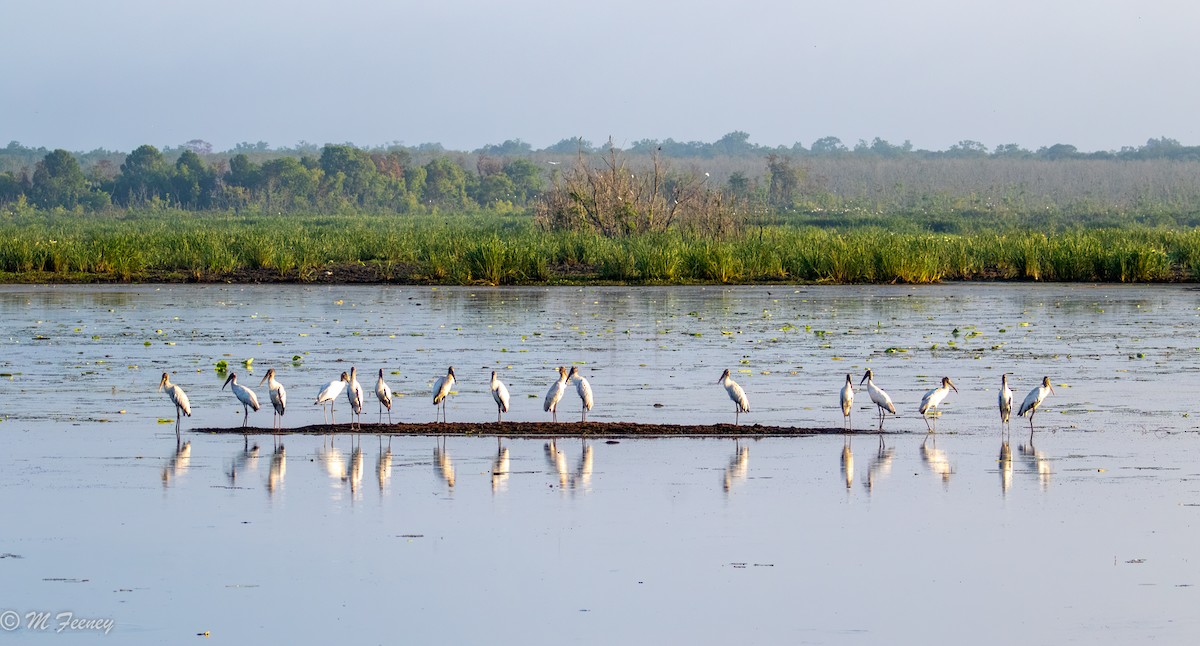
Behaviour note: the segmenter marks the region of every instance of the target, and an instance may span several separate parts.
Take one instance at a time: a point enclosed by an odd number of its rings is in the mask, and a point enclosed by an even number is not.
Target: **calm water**
[[[109,641],[174,644],[204,632],[224,643],[321,641],[444,643],[865,643],[925,641],[979,643],[1192,643],[1199,635],[1196,549],[1200,504],[1193,397],[1198,384],[1200,292],[1181,287],[951,286],[915,288],[457,289],[354,287],[1,288],[0,314],[0,505],[8,512],[0,536],[0,611],[15,610],[22,626],[1,636],[33,642],[58,629],[57,613],[113,620]],[[397,392],[396,421],[433,420],[428,387],[452,363],[460,379],[449,420],[494,420],[487,375],[497,369],[513,393],[512,419],[545,420],[539,403],[559,364],[578,364],[597,394],[589,419],[700,423],[732,422],[732,406],[715,381],[729,367],[750,396],[745,423],[838,427],[837,388],[869,367],[900,408],[882,451],[874,434],[735,442],[731,440],[508,440],[500,450],[494,438],[285,437],[279,453],[270,439],[193,435],[188,428],[240,425],[242,410],[212,366],[220,359],[252,386],[273,366],[289,391],[288,427],[321,421],[316,391],[354,364],[368,392],[379,367]],[[1006,462],[994,398],[1003,371],[1010,371],[1017,401],[1046,374],[1054,385],[1031,444],[1026,421],[1015,419]],[[914,408],[944,374],[956,382],[932,439]],[[173,407],[155,387],[163,370],[188,391],[194,408],[177,449]],[[865,391],[858,394],[855,428],[875,423]],[[28,628],[27,612],[50,612],[46,630]],[[567,420],[579,412],[572,392],[560,411]],[[266,408],[250,417],[255,426],[271,424]]]

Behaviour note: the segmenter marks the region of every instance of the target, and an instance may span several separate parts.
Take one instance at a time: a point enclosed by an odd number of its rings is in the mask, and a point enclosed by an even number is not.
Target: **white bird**
[[[497,378],[495,371],[492,371],[490,387],[492,395],[498,407],[498,416],[497,421],[500,422],[502,417],[502,413],[507,412],[509,408],[510,395],[508,390],[504,383]]]
[[[589,382],[578,372],[578,368],[573,365],[568,376],[568,381],[573,381],[575,385],[577,393],[581,400],[582,412],[581,422],[586,422],[586,414],[593,406],[593,397]]]
[[[730,371],[726,368],[717,382],[724,387],[730,399],[735,405],[735,427],[738,423],[738,420],[741,412],[750,412],[748,399],[742,387],[734,381],[730,376]]]
[[[177,410],[177,419],[176,430],[178,435],[180,427],[181,414],[191,417],[191,412],[190,403],[187,396],[181,387],[170,382],[168,373],[164,372],[157,390],[161,391],[165,390],[166,395],[173,403]]]
[[[896,409],[891,399],[886,392],[874,385],[873,380],[873,374],[871,370],[867,369],[863,378],[860,383],[866,382],[869,396],[872,402],[877,406],[879,414],[879,430],[882,431],[885,411],[890,412],[895,415]],[[880,438],[882,444],[882,435]]]
[[[1003,425],[1007,425],[1010,419],[1013,400],[1013,395],[1007,381],[1007,373],[1002,373],[1002,383],[998,398],[998,404],[1000,416]]]
[[[1040,386],[1031,390],[1026,397],[1020,407],[1018,415],[1023,417],[1028,411],[1032,438],[1033,426],[1033,417],[1037,409],[1048,395],[1054,393],[1048,376],[1045,376]]]
[[[260,408],[255,393],[250,389],[237,383],[237,377],[236,373],[231,373],[222,387],[222,391],[226,385],[229,385],[231,390],[237,399],[243,404],[244,412],[243,428],[247,427],[248,418],[248,414],[252,408],[256,413]]]
[[[389,417],[389,423],[391,423],[391,418],[390,414],[392,405],[392,391],[384,379],[384,372],[382,368],[379,370],[377,382],[375,388],[375,393],[380,404],[379,417],[381,423],[383,408],[387,409]]]
[[[552,412],[552,421],[557,422],[556,415],[557,406],[562,397],[565,392],[567,380],[567,369],[561,366],[558,368],[559,378],[555,383],[551,385],[545,397],[544,404],[544,411]]]
[[[340,378],[327,384],[318,394],[315,404],[322,405],[324,418],[325,404],[329,404],[329,413],[328,418],[324,420],[328,423],[333,423],[334,419],[333,415],[335,402],[342,392],[349,380],[348,376],[346,372],[342,372]]]
[[[281,428],[282,420],[286,407],[286,392],[282,384],[275,379],[275,371],[272,367],[266,374],[259,384],[266,382],[269,389],[269,397],[274,410],[273,419],[273,429],[277,430]]]
[[[943,377],[940,386],[925,393],[922,399],[919,407],[919,411],[927,423],[927,428],[931,431],[933,430],[926,413],[938,407],[945,399],[952,388],[957,393],[957,389],[951,381],[949,377]]]
[[[452,366],[449,366],[447,375],[438,378],[433,385],[433,396],[432,401],[435,406],[441,405],[442,417],[442,422],[446,421],[445,413],[446,405],[446,401],[455,383],[455,374]],[[435,415],[435,423],[437,422],[436,413]]]
[[[851,376],[847,374],[845,383],[840,392],[840,403],[844,418],[844,423],[848,430],[852,430],[852,423],[850,418],[854,399],[854,391]]]
[[[363,406],[363,392],[360,384],[357,379],[357,374],[356,367],[352,366],[350,371],[348,385],[346,393],[352,413],[351,424],[351,429],[354,429],[354,419],[356,415],[359,420],[358,425],[361,429],[361,414]]]

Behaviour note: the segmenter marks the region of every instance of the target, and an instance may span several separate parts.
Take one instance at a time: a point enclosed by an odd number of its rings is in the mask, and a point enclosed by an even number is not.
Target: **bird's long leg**
[[[927,431],[929,432],[933,432],[933,428],[930,423],[930,419],[928,414],[923,413],[922,415],[927,424]]]
[[[331,399],[330,404],[330,424],[336,424],[334,413],[334,403]]]
[[[880,431],[879,436],[879,449],[882,453],[885,447],[884,440],[881,432]]]

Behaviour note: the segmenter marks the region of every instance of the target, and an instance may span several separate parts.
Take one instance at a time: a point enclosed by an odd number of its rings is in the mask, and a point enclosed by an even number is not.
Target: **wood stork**
[[[191,411],[189,399],[181,387],[170,382],[168,373],[164,372],[160,380],[158,391],[164,391],[176,408],[177,412],[177,418],[176,431],[178,436],[180,429],[181,414],[191,417]]]
[[[545,397],[544,404],[544,411],[552,412],[552,421],[557,422],[556,415],[557,406],[565,392],[568,372],[564,366],[558,367],[559,378],[555,383],[551,385]]]
[[[873,384],[873,372],[868,368],[859,384],[867,383],[867,391],[872,402],[877,406],[879,414],[879,430],[882,431],[885,411],[896,414],[896,409],[891,399],[885,391]],[[882,434],[880,438],[882,445]]]
[[[852,382],[851,376],[847,373],[845,383],[840,392],[840,403],[844,418],[844,426],[847,431],[852,431],[852,426],[851,415],[854,397],[854,388]]]
[[[252,408],[256,413],[260,408],[257,398],[254,392],[250,389],[237,383],[237,377],[236,373],[231,373],[222,387],[222,391],[226,385],[229,385],[231,390],[237,399],[243,404],[244,412],[243,428],[247,427],[248,418],[248,414]]]
[[[442,421],[445,422],[446,402],[455,382],[455,374],[452,366],[450,366],[446,375],[437,379],[434,383],[432,391],[433,395],[432,401],[435,406],[441,405]],[[437,423],[436,412],[435,413],[435,423]]]
[[[1041,385],[1031,390],[1026,397],[1020,407],[1018,415],[1023,417],[1028,412],[1029,416],[1031,435],[1032,439],[1033,427],[1033,417],[1037,409],[1048,395],[1054,393],[1048,376],[1044,376]]]
[[[568,381],[573,381],[578,395],[581,400],[581,421],[586,423],[586,414],[593,406],[593,397],[589,382],[581,375],[576,367],[573,365],[568,376]]]
[[[334,423],[334,403],[349,382],[349,378],[346,372],[342,372],[340,378],[327,384],[319,393],[315,402],[316,405],[322,405],[324,419],[325,405],[329,404],[329,416],[323,420],[327,423]]]
[[[270,368],[259,384],[266,382],[269,389],[269,397],[274,410],[273,417],[273,430],[279,430],[282,425],[282,418],[285,412],[286,406],[286,392],[284,386],[275,379],[276,374],[275,369]]]
[[[497,378],[495,370],[491,372],[490,390],[498,408],[498,414],[497,423],[501,421],[503,413],[508,411],[510,398],[509,391],[503,382]]]
[[[355,428],[354,417],[358,417],[358,425],[361,429],[361,414],[363,406],[363,392],[360,384],[357,378],[357,372],[356,367],[352,366],[350,371],[348,385],[346,393],[352,413],[351,424],[351,430]]]
[[[925,393],[922,398],[919,408],[919,411],[927,423],[927,429],[933,430],[929,420],[928,413],[939,406],[945,399],[952,388],[957,393],[957,389],[951,381],[949,377],[943,377],[940,386]]]
[[[1012,409],[1013,395],[1007,380],[1007,373],[1002,373],[1002,381],[1001,388],[998,395],[998,406],[1001,420],[1003,425],[1007,426],[1009,423]]]
[[[379,421],[382,422],[382,411],[386,407],[389,417],[389,424],[391,423],[392,391],[384,379],[384,373],[383,368],[379,369],[375,392],[380,405],[379,414]]]
[[[735,405],[735,427],[738,423],[739,417],[741,412],[750,412],[748,399],[742,387],[731,378],[729,369],[725,369],[717,382],[724,387],[730,399]]]

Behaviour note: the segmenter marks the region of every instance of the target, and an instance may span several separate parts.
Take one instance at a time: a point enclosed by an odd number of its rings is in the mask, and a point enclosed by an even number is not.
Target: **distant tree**
[[[466,185],[466,173],[462,167],[447,157],[434,158],[424,166],[426,172],[425,187],[423,195],[425,203],[452,208],[461,208],[467,206]]]
[[[162,196],[168,192],[169,167],[158,149],[150,145],[141,145],[127,156],[121,166],[121,175],[117,178],[114,197],[118,203],[128,206],[137,205]]]
[[[514,159],[505,163],[503,171],[512,183],[514,195],[518,204],[524,205],[543,191],[545,187],[545,181],[542,168],[532,161],[525,159]]]
[[[213,149],[212,144],[206,141],[199,139],[193,139],[183,144],[182,147],[187,150],[200,155],[208,155],[212,153]]]
[[[44,208],[61,207],[71,209],[83,202],[88,189],[88,183],[75,157],[68,150],[56,149],[47,155],[36,165],[32,182],[32,200],[35,205]]]
[[[261,167],[259,184],[265,208],[269,211],[289,210],[299,207],[309,207],[315,205],[317,198],[323,172],[320,168],[308,168],[295,158],[283,157],[264,162]]]
[[[24,188],[18,178],[11,172],[0,173],[0,204],[15,202],[24,192]]]
[[[595,150],[592,142],[580,137],[575,137],[571,138],[566,138],[553,145],[542,150],[545,152],[559,154],[575,154],[581,152],[587,153]]]
[[[486,145],[479,151],[485,155],[500,156],[510,156],[527,155],[532,152],[531,145],[518,139],[513,140],[507,140],[501,144],[495,145]]]
[[[958,143],[950,147],[946,152],[946,156],[958,158],[981,158],[988,155],[988,148],[983,144],[979,142],[971,140],[963,140]]]
[[[1032,156],[1031,152],[1014,143],[998,145],[992,153],[994,157],[1017,158],[1026,158]]]
[[[231,158],[229,162],[229,170],[225,178],[225,183],[229,185],[249,189],[257,188],[260,178],[261,169],[244,154],[239,153]]]
[[[734,171],[729,177],[727,183],[729,194],[738,199],[747,199],[750,195],[752,188],[751,180],[741,171]]]
[[[790,157],[774,154],[768,155],[767,161],[769,181],[768,188],[768,200],[774,207],[782,209],[789,209],[793,207],[796,198],[803,178],[803,172],[792,166]]]
[[[480,178],[473,188],[471,197],[481,206],[488,207],[500,202],[513,202],[516,195],[515,186],[511,179],[503,173],[494,173]]]
[[[216,190],[216,172],[202,160],[197,153],[189,149],[184,151],[176,161],[174,172],[170,179],[172,197],[184,208],[197,209],[205,209],[210,207]]]
[[[828,136],[814,141],[810,149],[813,154],[830,154],[847,152],[847,148],[843,145],[840,139],[836,137]]]
[[[326,145],[322,150],[319,163],[324,175],[326,195],[340,194],[345,199],[362,206],[379,204],[385,197],[384,192],[386,187],[369,155],[364,151],[351,145]]]
[[[755,145],[749,143],[749,134],[743,131],[733,131],[723,136],[712,145],[712,150],[714,154],[732,156],[745,156],[755,153],[757,148]]]
[[[1040,148],[1037,152],[1038,156],[1048,160],[1070,159],[1079,157],[1079,153],[1076,147],[1072,145],[1059,143],[1049,147]]]

